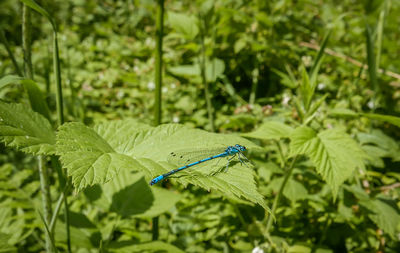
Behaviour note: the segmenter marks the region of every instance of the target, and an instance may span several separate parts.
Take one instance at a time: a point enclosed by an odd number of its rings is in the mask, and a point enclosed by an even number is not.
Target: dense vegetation
[[[2,0],[0,6],[0,252],[359,252],[399,252],[400,248],[400,134],[400,62],[399,1],[390,0],[336,1],[284,0],[262,1],[225,0],[170,1],[118,0],[86,1]],[[185,164],[171,157],[171,152],[192,156],[192,161],[204,158],[206,152],[216,148],[215,154],[234,144],[246,145],[248,162],[236,156],[227,164],[226,158],[212,160],[179,172],[153,187],[148,182],[155,177]]]

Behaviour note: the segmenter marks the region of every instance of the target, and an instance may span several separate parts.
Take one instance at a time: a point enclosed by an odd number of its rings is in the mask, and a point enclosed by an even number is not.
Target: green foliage
[[[136,123],[130,119],[125,121],[99,124],[94,130],[79,123],[69,123],[61,127],[57,135],[57,152],[63,165],[67,169],[68,175],[72,177],[72,182],[78,191],[89,185],[110,181],[118,172],[120,168],[144,172],[148,179],[167,172],[171,170],[171,166],[166,166],[167,157],[177,146],[181,149],[190,148],[201,148],[213,146],[219,146],[224,147],[237,144],[245,145],[251,148],[256,146],[250,142],[237,136],[212,134],[204,131],[192,129],[178,125],[164,125],[154,128]],[[235,163],[226,173],[218,173],[213,176],[209,176],[212,171],[207,164],[198,165],[199,170],[191,171],[182,171],[182,177],[176,180],[186,185],[189,182],[208,190],[215,189],[225,193],[230,198],[245,198],[268,209],[262,196],[257,192],[252,171],[239,163]],[[226,166],[221,163],[220,170]]]
[[[242,136],[252,138],[268,140],[269,139],[273,139],[278,140],[282,138],[289,138],[289,137],[293,131],[293,128],[283,123],[278,122],[274,121],[269,121],[264,123],[260,126],[254,131],[249,133],[243,134],[242,135]]]
[[[336,195],[341,184],[353,174],[355,169],[364,169],[364,159],[367,157],[363,151],[355,141],[351,139],[348,135],[339,130],[331,129],[323,131],[317,134],[312,128],[302,126],[298,128],[292,133],[290,147],[291,156],[302,154],[307,155],[315,165],[317,170],[332,189],[334,195]]]
[[[106,182],[112,179],[118,172],[121,167],[131,168],[135,165],[135,161],[131,157],[118,153],[103,139],[96,132],[80,123],[71,123],[61,126],[57,135],[57,152],[64,167],[67,168],[68,175],[72,177],[72,182],[78,191],[89,185]]]
[[[0,4],[0,153],[0,252],[43,252],[48,231],[59,252],[68,252],[64,199],[68,202],[72,252],[389,252],[397,252],[399,247],[399,126],[400,96],[398,85],[400,69],[398,26],[399,1],[386,0],[368,1],[321,1],[317,4],[311,1],[227,1],[223,0],[175,1],[166,3],[163,45],[162,123],[170,123],[153,128],[154,88],[156,33],[156,1],[70,1],[2,0]],[[216,159],[177,173],[155,186],[148,186],[149,180],[182,165],[169,157],[170,152],[197,151],[200,157],[204,149],[222,149],[235,144],[247,146],[248,167],[233,159],[226,170],[226,161]],[[21,35],[22,3],[32,9],[32,52],[22,50]],[[44,193],[43,172],[47,172],[50,191],[49,201],[54,208],[53,223],[46,227],[42,200]],[[20,76],[26,52],[32,55],[34,81]],[[52,124],[61,116],[55,112],[63,106],[67,123],[56,129]],[[214,118],[215,134],[204,131],[210,124]],[[204,83],[208,84],[208,99],[204,98]],[[49,31],[54,31],[53,46],[49,40]],[[37,154],[43,162],[39,172]],[[55,64],[52,72],[52,50]]]
[[[138,244],[134,242],[125,242],[111,245],[110,248],[111,252],[138,252],[151,251],[171,253],[178,253],[185,252],[172,245],[159,241],[153,241],[153,242]]]
[[[194,39],[199,32],[198,24],[198,21],[196,17],[174,12],[168,12],[167,17],[168,15],[168,22],[170,26],[180,33],[187,39]]]
[[[53,154],[54,152],[55,136],[51,126],[47,119],[43,117],[43,116],[20,104],[8,104],[0,101],[0,137],[1,141],[8,145],[24,152],[38,155],[43,154]]]
[[[180,200],[180,196],[178,194],[159,188],[150,187],[141,173],[134,172],[124,168],[118,174],[113,180],[101,186],[102,192],[101,198],[96,200],[96,204],[118,214],[123,217],[137,216],[142,217],[155,217],[169,210]]]
[[[56,27],[53,19],[49,13],[34,1],[32,0],[19,0],[22,2],[45,17],[46,17],[51,24],[53,28],[54,31],[58,30],[57,29]]]
[[[46,102],[44,98],[44,96],[38,86],[35,82],[29,79],[25,79],[18,76],[11,75],[7,75],[0,79],[0,87],[2,87],[13,84],[14,83],[19,83],[24,86],[25,89],[28,95],[31,107],[33,110],[41,114],[47,118],[50,122],[50,112]]]

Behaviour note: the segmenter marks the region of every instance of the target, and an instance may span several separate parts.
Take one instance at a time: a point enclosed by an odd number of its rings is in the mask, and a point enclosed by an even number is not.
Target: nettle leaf
[[[92,129],[80,123],[67,123],[60,127],[57,136],[57,152],[63,165],[67,170],[68,176],[72,176],[72,182],[78,191],[90,185],[98,183],[104,183],[112,179],[118,172],[121,167],[130,168],[137,170],[144,170],[145,168],[133,158],[127,155],[119,153],[104,139]],[[128,132],[119,132],[115,125],[110,124],[109,128],[105,132],[111,133],[118,132],[122,135],[129,141]]]
[[[323,131],[318,134],[312,129],[305,126],[303,126],[296,129],[291,136],[290,151],[291,149],[291,156],[302,154],[308,156],[315,165],[317,172],[321,174],[323,178],[333,190],[333,194],[336,196],[339,186],[350,176],[356,168],[364,168],[364,160],[367,156],[357,143],[349,136],[345,133],[339,130],[331,129]]]
[[[275,121],[269,121],[264,123],[258,128],[255,131],[243,134],[242,135],[242,136],[251,138],[267,140],[274,139],[278,140],[282,138],[288,138],[291,134],[293,130],[293,128],[283,123]]]
[[[240,144],[250,148],[259,148],[255,144],[243,138],[233,135],[216,134],[175,124],[162,125],[154,128],[143,124],[139,124],[132,120],[124,120],[122,121],[108,122],[97,125],[94,130],[79,123],[70,123],[61,127],[57,136],[57,151],[63,164],[68,169],[68,175],[72,176],[73,183],[79,190],[86,186],[109,181],[117,173],[119,168],[125,168],[131,171],[140,171],[144,173],[148,181],[156,176],[167,172],[176,167],[168,163],[169,154],[173,151],[188,149],[221,147],[223,149],[230,145]],[[211,176],[212,168],[212,163],[205,163],[187,170],[182,171],[171,177],[184,185],[191,183],[208,190],[214,189],[223,192],[228,197],[243,198],[267,208],[262,195],[258,193],[254,179],[254,173],[252,169],[232,160],[227,172],[216,173]],[[225,169],[225,160],[218,165]]]
[[[48,120],[40,114],[21,104],[7,103],[0,101],[0,141],[4,142],[7,146],[13,147],[21,151],[37,155],[46,154],[54,154],[55,152],[54,146],[55,142],[55,134]]]
[[[370,199],[361,201],[360,204],[372,212],[368,216],[377,226],[390,235],[393,239],[398,238],[397,231],[398,233],[398,227],[397,227],[400,223],[400,219],[399,210],[397,206],[396,207],[396,202],[390,199],[380,198],[379,197],[375,199]]]
[[[221,147],[222,149],[228,146],[238,144],[244,145],[248,148],[259,148],[257,145],[243,138],[233,135],[211,133],[201,130],[189,128],[182,125],[174,124],[166,124],[143,132],[141,136],[141,142],[137,141],[134,151],[135,156],[149,159],[154,161],[163,162],[167,161],[170,153],[173,151],[189,149],[199,149]],[[190,169],[182,171],[176,174],[176,180],[184,185],[191,183],[207,190],[215,189],[224,193],[228,197],[233,197],[244,198],[254,203],[257,203],[267,209],[265,202],[261,194],[258,193],[254,179],[254,170],[238,163],[232,162],[227,171],[210,175],[216,171],[211,168],[219,161],[209,163],[204,163]],[[151,167],[151,178],[167,172],[175,167],[165,168],[165,166]],[[219,164],[223,169],[226,164],[225,161]]]

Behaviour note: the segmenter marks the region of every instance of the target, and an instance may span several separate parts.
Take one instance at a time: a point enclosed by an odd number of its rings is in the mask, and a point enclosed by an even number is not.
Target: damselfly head
[[[236,143],[235,148],[241,152],[242,152],[246,151],[246,147],[238,144],[237,145]]]

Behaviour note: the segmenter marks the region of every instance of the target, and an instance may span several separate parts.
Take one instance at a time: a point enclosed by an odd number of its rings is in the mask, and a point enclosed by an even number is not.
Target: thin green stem
[[[252,72],[252,84],[251,91],[249,99],[249,104],[254,104],[255,102],[256,96],[258,85],[259,71],[257,66]]]
[[[282,150],[282,147],[279,141],[280,140],[275,140],[276,146],[277,144],[278,152],[280,157],[281,163],[281,168],[285,168],[286,166],[286,160]]]
[[[10,58],[14,66],[16,73],[20,76],[22,76],[23,75],[15,58],[9,45],[6,37],[3,30],[0,30],[0,39],[2,43],[3,43]]]
[[[31,50],[31,18],[29,6],[23,5],[22,36],[24,59],[24,67],[25,77],[29,78],[33,80],[33,69],[31,57],[32,57]],[[50,224],[52,214],[51,197],[50,192],[49,177],[46,165],[45,164],[45,158],[42,156],[38,156],[38,166],[40,181],[42,199],[44,214],[44,224],[47,229],[47,224]],[[54,242],[52,240],[52,235],[49,231],[45,234],[46,248],[46,252],[53,252],[56,250],[54,246]]]
[[[57,33],[55,30],[53,33],[53,64],[55,77],[56,89],[56,101],[57,109],[58,125],[62,125],[64,122],[63,103],[62,88],[61,79],[60,64],[59,53],[58,42]]]
[[[65,194],[65,192],[62,192],[61,195],[60,195],[53,213],[51,220],[49,224],[49,230],[53,233],[56,223],[57,219],[57,217],[61,208],[61,206],[64,202]]]
[[[163,52],[162,47],[163,49],[163,41],[164,7],[164,0],[157,0],[156,21],[156,41],[155,64],[155,93],[154,116],[154,125],[158,125],[161,124],[162,118],[162,67],[163,63],[162,58]],[[153,217],[152,222],[153,225],[152,230],[152,237],[153,241],[158,240],[159,232],[159,217]]]
[[[162,58],[163,30],[164,8],[164,0],[158,0],[157,8],[156,21],[156,52],[155,59],[155,93],[154,116],[154,125],[158,125],[161,123],[162,115],[161,107],[162,105],[161,100],[162,96]]]
[[[61,76],[60,65],[59,52],[57,32],[54,28],[53,33],[53,58],[54,70],[56,85],[56,98],[58,125],[62,125],[64,123],[63,100],[62,89]],[[71,243],[69,215],[69,206],[68,202],[67,197],[64,198],[65,214],[65,220],[67,239],[67,246],[68,252],[72,252],[71,249]]]
[[[23,5],[23,10],[22,8],[23,13],[22,18],[22,35],[23,33],[22,40],[23,48],[24,62],[24,66],[25,76],[31,79],[33,79],[33,70],[31,58],[31,20],[30,22],[31,17],[30,8],[24,4]]]
[[[159,217],[154,217],[152,220],[152,240],[154,241],[158,240],[159,236]]]
[[[214,118],[213,107],[210,93],[209,89],[209,85],[206,78],[206,63],[205,42],[205,22],[204,18],[200,15],[200,20],[203,20],[202,25],[200,25],[200,32],[201,36],[200,40],[201,46],[200,67],[201,76],[203,84],[204,84],[205,96],[207,107],[208,116],[210,128],[211,132],[215,132],[215,127]]]
[[[39,211],[38,213],[39,215],[42,220],[43,223],[45,227],[46,233],[46,234],[50,239],[51,246],[53,250],[51,251],[46,251],[49,252],[53,252],[57,253],[58,251],[55,245],[55,242],[53,234],[51,233],[49,228],[47,224],[45,219]]]
[[[44,213],[44,217],[45,227],[46,225],[51,223],[52,211],[51,200],[49,183],[49,179],[46,166],[45,165],[45,161],[44,157],[38,155],[39,173],[40,181],[42,198]],[[51,242],[51,238],[52,234],[46,233],[46,251],[49,252],[54,252],[54,250],[53,243]]]
[[[272,224],[273,218],[275,215],[276,210],[281,196],[285,187],[287,182],[291,176],[292,172],[294,168],[294,165],[297,159],[297,155],[296,157],[294,157],[290,166],[288,169],[284,179],[282,183],[276,196],[275,196],[271,211],[271,213],[268,217],[266,229],[266,233],[267,231],[268,235]]]

